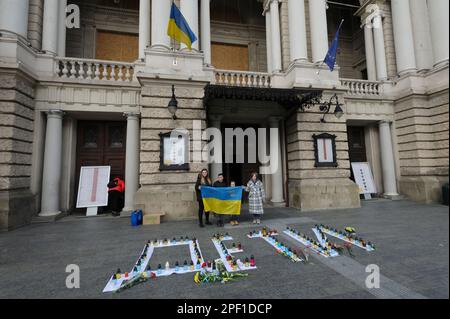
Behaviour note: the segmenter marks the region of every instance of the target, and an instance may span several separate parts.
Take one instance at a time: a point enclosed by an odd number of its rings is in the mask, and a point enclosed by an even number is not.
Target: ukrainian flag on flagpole
[[[168,30],[167,32],[168,36],[178,42],[184,43],[187,47],[191,50],[193,43],[197,41],[197,38],[189,26],[186,20],[177,6],[173,2],[172,4],[170,18],[168,26]]]
[[[223,215],[240,215],[241,209],[242,192],[243,192],[242,188],[238,187],[220,188],[206,187],[202,187],[201,191],[204,207],[205,212],[212,212]]]

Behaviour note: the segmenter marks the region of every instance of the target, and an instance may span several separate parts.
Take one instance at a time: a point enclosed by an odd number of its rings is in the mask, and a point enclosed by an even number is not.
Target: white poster
[[[102,207],[108,205],[108,184],[110,180],[110,174],[111,166],[94,166],[92,167],[81,167],[77,201],[77,208]]]
[[[360,194],[376,194],[377,192],[373,176],[369,163],[352,163],[352,167],[355,180],[360,189]]]
[[[333,163],[334,161],[333,146],[333,140],[329,138],[319,138],[318,140],[317,138],[318,158],[318,162],[321,163]]]
[[[185,140],[184,138],[176,138],[168,137],[164,139],[164,165],[170,166],[173,165],[182,165],[186,163],[186,159]]]

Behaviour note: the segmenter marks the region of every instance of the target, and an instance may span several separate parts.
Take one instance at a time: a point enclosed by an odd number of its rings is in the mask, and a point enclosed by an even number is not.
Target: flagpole
[[[176,50],[175,46],[176,44],[176,42],[174,38],[171,38],[172,51],[173,51],[174,56],[173,60],[173,64],[175,67],[178,63],[177,62],[177,56],[175,54]],[[176,3],[174,2],[176,1],[172,0],[172,6]]]
[[[325,59],[324,59],[319,66],[319,70],[317,71],[317,75],[319,75],[321,71],[321,68],[325,62]],[[344,19],[342,19],[338,28],[336,32],[336,33],[339,32],[344,22]]]

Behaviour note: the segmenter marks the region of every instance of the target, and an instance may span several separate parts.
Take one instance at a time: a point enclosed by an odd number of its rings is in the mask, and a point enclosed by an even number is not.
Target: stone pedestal
[[[299,209],[303,211],[314,210],[341,209],[356,208],[360,208],[359,187],[348,178],[325,179],[293,181],[289,182],[289,202],[291,207]]]

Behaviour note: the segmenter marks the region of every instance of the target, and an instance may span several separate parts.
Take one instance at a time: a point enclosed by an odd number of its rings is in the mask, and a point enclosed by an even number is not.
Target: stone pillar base
[[[29,191],[9,191],[4,192],[0,192],[0,232],[4,231],[8,231],[30,224],[33,217],[36,211],[36,196]]]
[[[449,182],[449,177],[402,177],[400,180],[400,189],[402,194],[406,195],[409,199],[417,202],[426,203],[442,203],[442,188],[444,184]]]
[[[181,186],[145,186],[138,190],[135,199],[135,206],[143,209],[143,213],[164,213],[163,221],[169,221],[192,220],[197,218],[198,214],[198,205],[193,187]]]
[[[302,210],[321,210],[336,209],[357,208],[361,207],[358,186],[349,179],[345,178],[340,179],[316,180],[289,181],[289,188],[290,206]]]
[[[286,202],[274,202],[270,201],[269,204],[273,207],[279,208],[282,207],[286,207]]]

